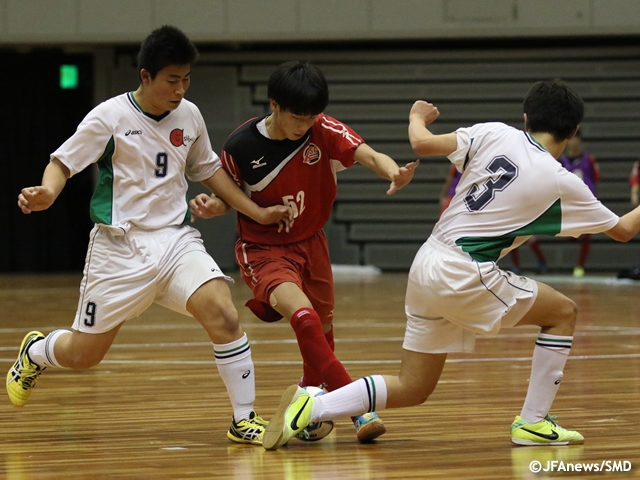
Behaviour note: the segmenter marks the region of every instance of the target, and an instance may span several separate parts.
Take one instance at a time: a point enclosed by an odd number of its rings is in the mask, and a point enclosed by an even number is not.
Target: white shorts
[[[225,276],[211,256],[206,252],[198,230],[186,225],[149,231],[133,228],[123,235],[113,235],[113,228],[97,225],[91,231],[83,278],[80,288],[80,297],[73,328],[86,333],[103,333],[111,330],[123,322],[140,315],[154,302],[190,317],[186,309],[187,300],[202,285],[209,280],[220,277],[233,281],[230,277]]]
[[[430,237],[417,253],[410,271],[405,302],[407,321],[403,348],[411,351],[430,353],[473,352],[475,345],[475,334],[495,335],[503,327],[515,326],[530,309],[535,301],[538,291],[537,283],[530,279],[499,269],[494,262],[478,262]]]

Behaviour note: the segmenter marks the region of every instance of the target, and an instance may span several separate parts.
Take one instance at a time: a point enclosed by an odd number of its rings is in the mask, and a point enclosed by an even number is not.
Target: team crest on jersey
[[[321,151],[314,143],[310,143],[305,149],[303,153],[303,163],[310,165],[313,165],[319,161],[321,157]]]
[[[171,131],[170,136],[170,140],[172,145],[178,147],[184,145],[184,131],[181,129],[175,129]]]
[[[183,129],[179,129],[175,128],[177,129],[172,130],[170,134],[170,138],[171,144],[177,147],[183,146],[193,142],[197,139],[185,133]]]

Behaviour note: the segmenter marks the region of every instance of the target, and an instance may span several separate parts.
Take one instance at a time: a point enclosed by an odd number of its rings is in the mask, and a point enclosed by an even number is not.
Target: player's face
[[[174,65],[166,67],[158,72],[155,78],[151,79],[149,74],[144,69],[142,72],[142,79],[149,92],[148,99],[151,104],[151,111],[148,105],[146,111],[151,114],[160,115],[168,110],[175,110],[180,104],[190,84],[190,64],[184,65]]]
[[[294,114],[289,111],[283,111],[277,103],[273,101],[271,107],[273,114],[271,117],[273,122],[271,126],[270,132],[272,139],[287,139],[295,141],[299,139],[306,134],[308,130],[312,127],[318,115],[298,115]]]

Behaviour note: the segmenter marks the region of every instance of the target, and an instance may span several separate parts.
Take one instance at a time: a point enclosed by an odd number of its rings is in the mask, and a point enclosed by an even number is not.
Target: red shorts
[[[243,242],[240,238],[236,243],[235,250],[236,260],[241,272],[242,278],[253,292],[256,300],[269,304],[269,298],[274,289],[282,283],[289,282],[295,283],[306,295],[317,312],[323,324],[328,324],[332,322],[334,306],[334,296],[333,279],[327,239],[322,230],[314,235],[300,242],[284,245],[266,245]]]

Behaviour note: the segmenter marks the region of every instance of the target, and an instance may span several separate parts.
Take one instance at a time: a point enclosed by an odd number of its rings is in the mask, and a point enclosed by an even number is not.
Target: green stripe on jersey
[[[114,181],[112,160],[115,148],[114,136],[112,136],[107,144],[105,150],[97,162],[99,169],[98,181],[90,203],[90,216],[93,222],[102,224],[111,225],[112,221],[113,197],[113,179]]]
[[[500,257],[502,250],[512,245],[515,238],[520,236],[543,235],[557,235],[561,230],[562,213],[560,198],[555,203],[548,208],[542,215],[532,222],[519,229],[498,237],[462,237],[455,242],[475,260],[480,262],[489,261],[497,261]]]

